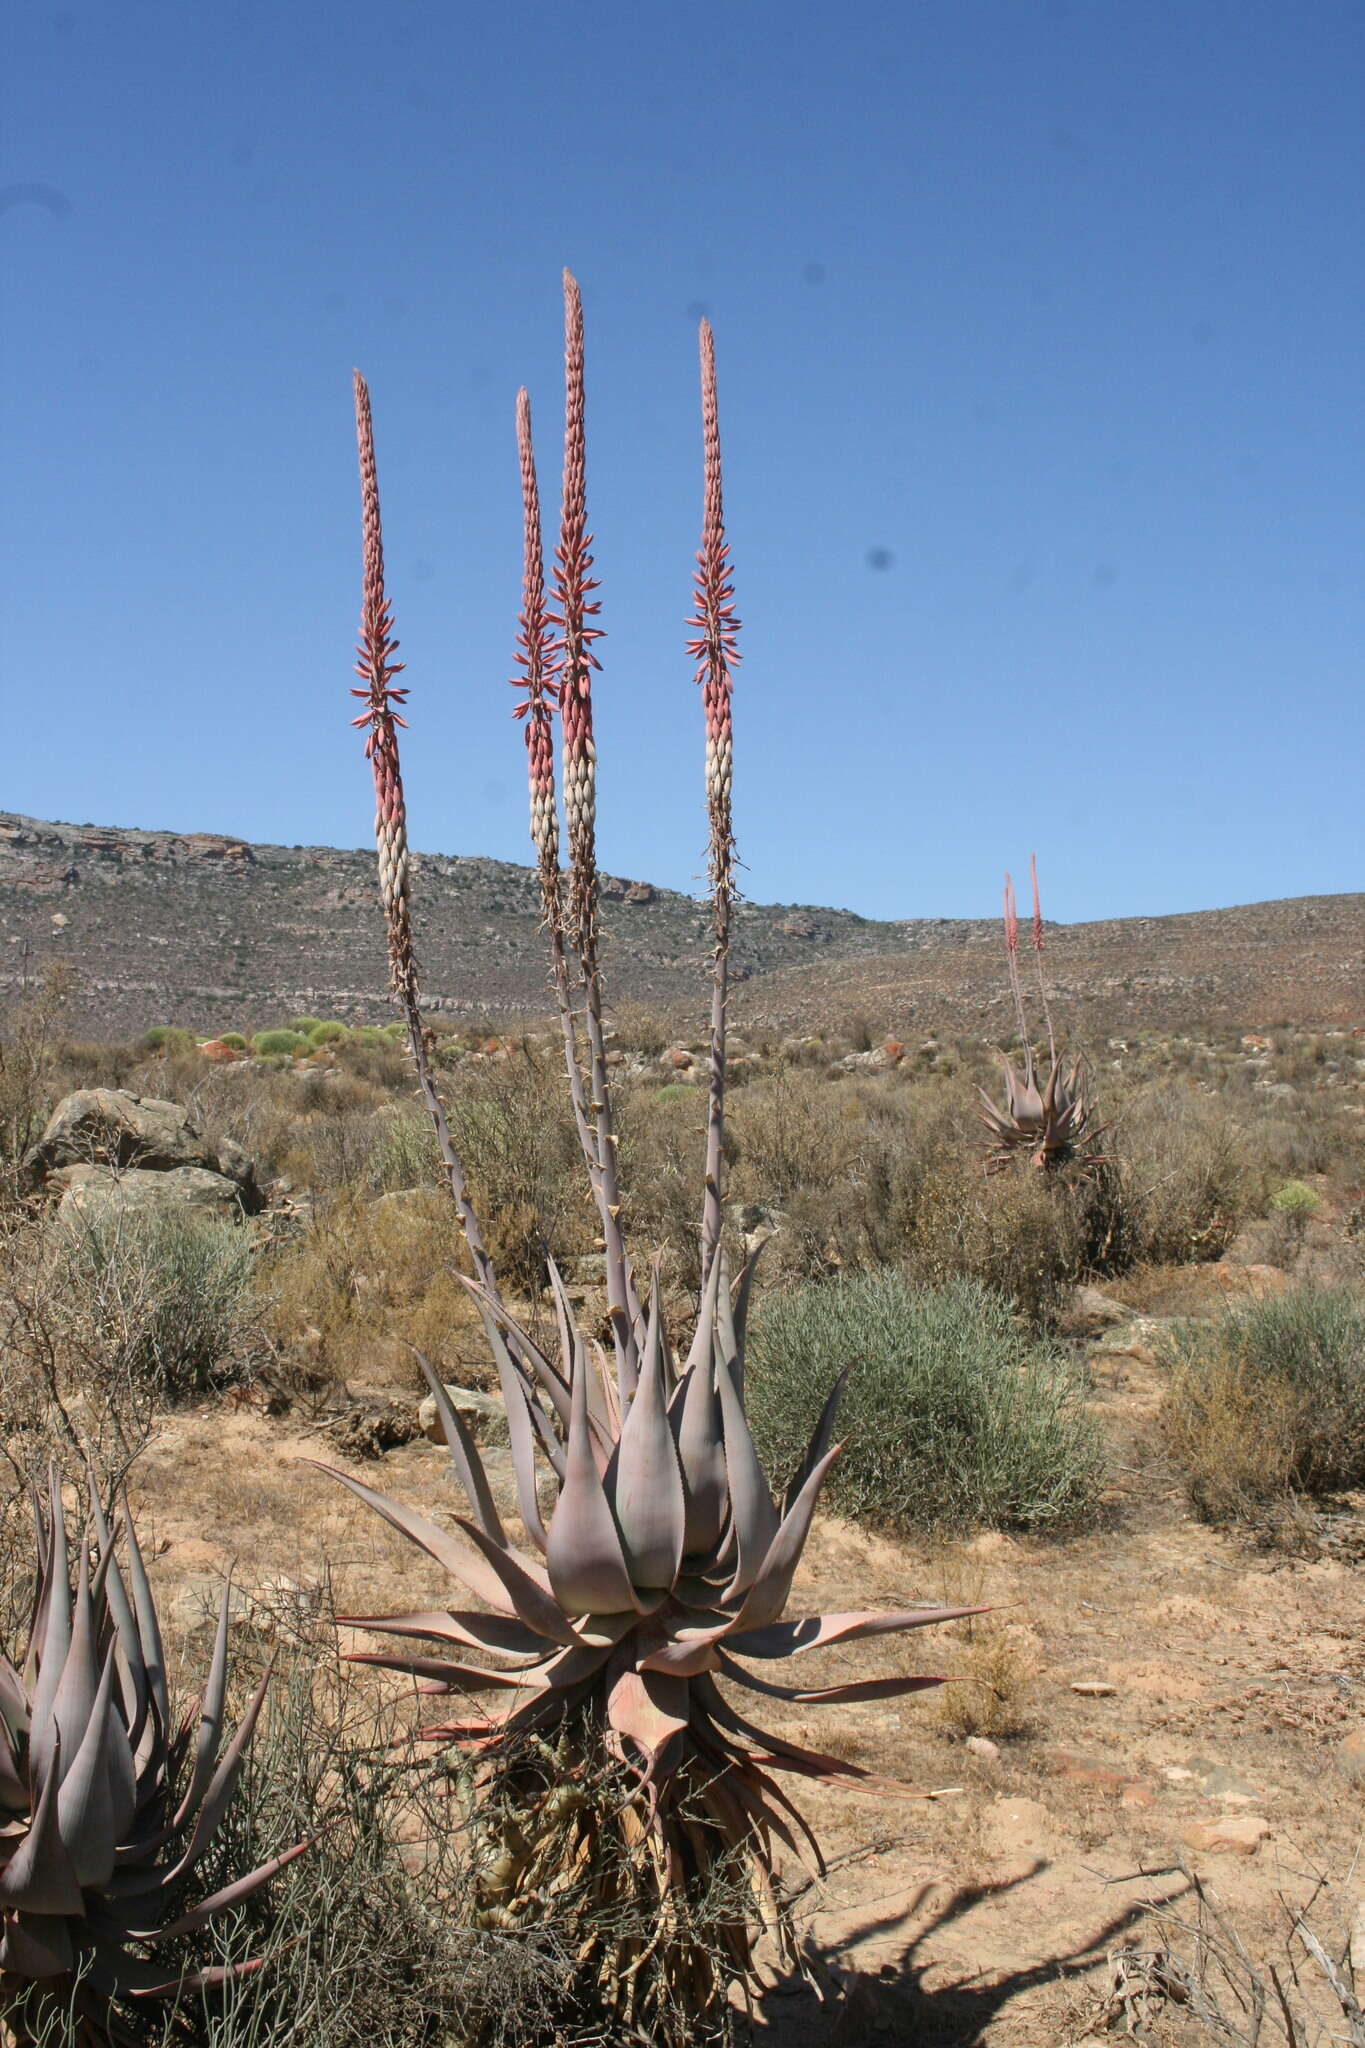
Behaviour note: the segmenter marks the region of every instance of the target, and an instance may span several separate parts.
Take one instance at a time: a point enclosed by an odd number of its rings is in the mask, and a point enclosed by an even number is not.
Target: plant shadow
[[[1081,1979],[1150,1911],[1150,1901],[1138,1901],[1106,1919],[1082,1945],[1013,1970],[971,1972],[931,1990],[922,1981],[940,1957],[923,1953],[930,1939],[983,1903],[1010,1894],[1040,1878],[1049,1867],[1042,1858],[1017,1877],[959,1885],[946,1900],[925,1910],[939,1886],[931,1879],[887,1914],[858,1922],[832,1942],[803,1944],[812,1975],[825,1994],[797,1975],[785,1976],[760,1996],[738,2038],[755,2048],[863,2048],[863,2044],[914,2043],[917,2048],[975,2048],[1003,2010],[1031,1992]],[[899,1955],[874,1970],[859,1966],[858,1951],[899,1945]]]

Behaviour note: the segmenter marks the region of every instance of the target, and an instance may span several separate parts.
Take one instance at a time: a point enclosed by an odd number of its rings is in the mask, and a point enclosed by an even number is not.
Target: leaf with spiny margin
[[[587,1399],[587,1362],[579,1345],[574,1360],[572,1403],[563,1483],[548,1533],[546,1562],[556,1598],[567,1614],[607,1614],[638,1608],[617,1529],[603,1486],[592,1444]]]
[[[787,1515],[816,1466],[825,1456],[831,1444],[838,1409],[852,1366],[847,1364],[839,1373],[828,1396],[802,1459],[788,1487],[784,1500],[783,1513]]]
[[[301,1460],[343,1484],[398,1531],[414,1542],[471,1592],[505,1615],[513,1611],[501,1581],[485,1564],[481,1555],[470,1550],[427,1518],[344,1473],[317,1460]]]
[[[850,1703],[902,1696],[919,1691],[932,1689],[947,1682],[943,1676],[914,1675],[867,1679],[811,1688],[777,1686],[759,1679],[728,1657],[722,1648],[717,1657],[718,1667],[726,1677],[754,1692],[788,1702],[808,1704]]]
[[[623,1424],[614,1467],[613,1507],[631,1580],[636,1587],[669,1589],[675,1583],[683,1554],[686,1513],[682,1475],[667,1412],[664,1384],[664,1348],[657,1276],[651,1293],[644,1348],[635,1392]]]
[[[825,1616],[777,1621],[759,1627],[739,1629],[726,1635],[726,1648],[731,1653],[759,1659],[786,1658],[835,1643],[959,1620],[987,1612],[986,1607],[933,1608],[927,1607],[896,1611],[856,1611]]]
[[[444,1384],[427,1359],[416,1347],[410,1346],[430,1387],[445,1438],[452,1467],[470,1503],[476,1521],[494,1543],[506,1547],[506,1539],[481,1459],[466,1426],[448,1396]]]
[[[513,1362],[510,1352],[485,1304],[478,1304],[489,1344],[497,1366],[504,1407],[507,1417],[519,1511],[528,1534],[543,1554],[546,1547],[546,1535],[539,1507],[536,1482],[535,1436],[531,1412],[533,1397]]]
[[[113,1678],[113,1645],[106,1654],[87,1728],[61,1783],[58,1799],[59,1827],[80,1886],[104,1886],[113,1874],[118,1837],[107,1765],[107,1723],[110,1716]]]
[[[0,1909],[47,1915],[79,1915],[83,1909],[81,1888],[60,1832],[58,1808],[61,1745],[59,1736],[55,1737],[52,1758],[28,1832],[7,1864],[0,1871]]]
[[[790,1594],[792,1581],[808,1536],[821,1485],[841,1447],[835,1445],[813,1468],[774,1536],[736,1618],[736,1628],[758,1627],[779,1618]]]
[[[529,1559],[495,1545],[473,1524],[457,1517],[457,1524],[481,1550],[502,1585],[514,1611],[521,1620],[547,1638],[569,1646],[578,1640],[558,1602],[557,1592],[552,1592],[552,1581]]]
[[[723,1420],[725,1456],[735,1555],[734,1571],[723,1596],[728,1600],[748,1591],[777,1532],[778,1518],[730,1369],[723,1356],[717,1354],[715,1368]]]

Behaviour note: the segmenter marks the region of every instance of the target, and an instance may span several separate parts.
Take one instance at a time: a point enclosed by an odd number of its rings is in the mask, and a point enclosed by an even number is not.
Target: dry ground
[[[1191,1520],[1152,1427],[1161,1381],[1144,1345],[1112,1334],[1094,1344],[1095,1399],[1110,1428],[1116,1470],[1100,1531],[1060,1542],[987,1535],[957,1545],[901,1545],[828,1516],[816,1526],[791,1611],[900,1604],[947,1594],[993,1602],[995,1618],[930,1638],[858,1646],[857,1675],[903,1668],[908,1654],[932,1670],[964,1672],[948,1712],[917,1702],[815,1711],[765,1703],[794,1736],[943,1795],[904,1802],[800,1788],[832,1866],[827,1888],[809,1903],[809,1939],[832,1968],[875,1979],[840,2016],[792,1987],[777,1987],[756,2016],[757,2036],[788,2048],[889,2039],[1006,2048],[1056,2048],[1085,2039],[1098,2011],[1112,1950],[1139,1939],[1146,1901],[1182,1890],[1182,1857],[1210,1881],[1254,1950],[1267,1953],[1284,1935],[1280,1896],[1301,1897],[1319,1869],[1365,1899],[1365,1870],[1351,1875],[1365,1808],[1342,1759],[1342,1736],[1365,1721],[1365,1613],[1358,1560],[1365,1548],[1365,1500],[1342,1512],[1315,1561],[1268,1553]],[[179,1654],[193,1646],[229,1566],[248,1599],[277,1610],[309,1597],[326,1559],[342,1612],[420,1606],[443,1585],[415,1551],[300,1459],[335,1456],[328,1443],[294,1421],[216,1405],[168,1417],[138,1467],[138,1500]],[[442,1452],[420,1440],[351,1471],[442,1520],[458,1505]],[[1198,1833],[1234,1822],[1265,1824],[1254,1854],[1225,1852]],[[963,1729],[1012,1723],[994,1758],[967,1749]],[[827,1682],[854,1668],[854,1652],[822,1652]],[[487,1458],[512,1523],[505,1452]],[[969,1675],[987,1669],[1003,1682],[1004,1704]]]

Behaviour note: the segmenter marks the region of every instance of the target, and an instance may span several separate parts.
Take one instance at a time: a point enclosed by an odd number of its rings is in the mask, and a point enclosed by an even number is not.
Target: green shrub
[[[304,1015],[287,1019],[287,1027],[290,1031],[306,1037],[312,1033],[323,1020],[313,1016]]]
[[[252,1294],[254,1256],[249,1234],[239,1225],[170,1208],[93,1215],[74,1233],[66,1253],[65,1282],[91,1322],[99,1343],[88,1350],[92,1369],[100,1377],[156,1399],[178,1399],[202,1392],[233,1378],[253,1340],[259,1318]]]
[[[292,1056],[306,1047],[308,1042],[302,1034],[291,1029],[276,1028],[256,1033],[252,1041],[253,1050],[260,1056],[282,1055]]]
[[[1292,1219],[1308,1219],[1320,1208],[1321,1199],[1317,1193],[1301,1181],[1291,1180],[1283,1185],[1270,1199],[1269,1207],[1273,1212]]]
[[[235,1031],[219,1033],[219,1043],[235,1051],[245,1051],[249,1049],[248,1040],[243,1034]]]
[[[1320,1494],[1365,1482],[1365,1302],[1347,1289],[1309,1288],[1236,1306],[1214,1325],[1178,1325],[1165,1350],[1173,1377],[1163,1410],[1164,1426],[1196,1511],[1210,1520],[1258,1519],[1267,1504],[1293,1493]]]
[[[140,1044],[143,1051],[149,1053],[161,1052],[171,1055],[193,1052],[198,1045],[194,1033],[181,1027],[163,1025],[151,1028],[143,1034]]]
[[[345,1043],[349,1035],[348,1028],[338,1021],[328,1021],[314,1024],[306,1035],[311,1046],[318,1048],[331,1044]]]
[[[827,1499],[843,1511],[882,1526],[1047,1526],[1078,1520],[1094,1503],[1103,1477],[1099,1427],[1084,1405],[1083,1378],[1055,1346],[1019,1328],[1004,1298],[967,1279],[937,1290],[917,1289],[899,1272],[880,1272],[821,1282],[766,1297],[757,1310],[746,1363],[750,1418],[765,1465],[780,1478],[793,1472],[834,1378],[845,1365],[853,1365],[838,1422],[844,1448],[827,1481]]]

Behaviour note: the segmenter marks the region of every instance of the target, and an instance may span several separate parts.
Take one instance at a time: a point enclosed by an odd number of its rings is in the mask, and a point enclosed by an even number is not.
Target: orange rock
[[[238,1050],[223,1043],[219,1040],[211,1040],[200,1044],[199,1050],[202,1057],[214,1063],[226,1063],[238,1060],[241,1056]]]

